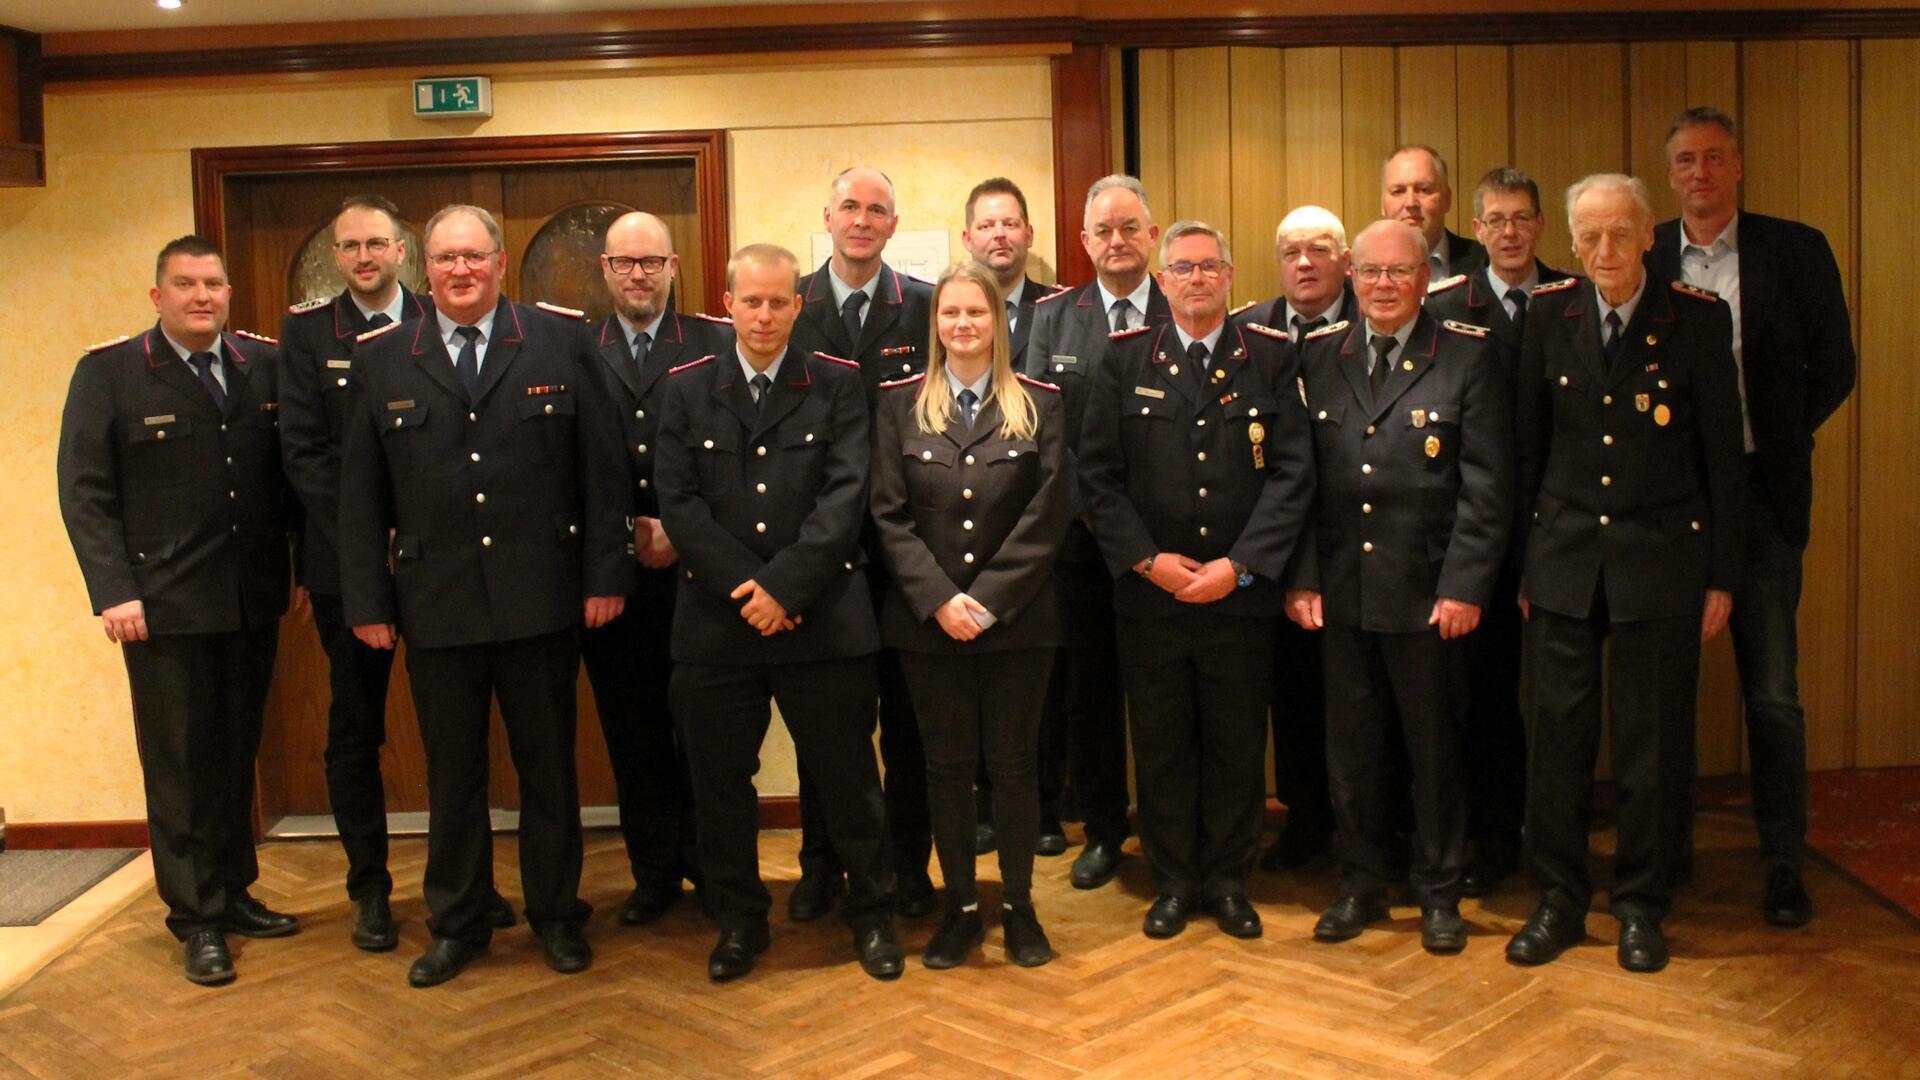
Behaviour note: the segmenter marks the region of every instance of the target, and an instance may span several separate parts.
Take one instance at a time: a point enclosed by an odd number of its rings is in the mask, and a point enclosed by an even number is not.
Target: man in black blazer
[[[247,894],[258,873],[252,831],[255,764],[280,615],[288,609],[289,519],[276,427],[278,351],[269,339],[223,333],[231,292],[223,257],[208,241],[188,235],[162,248],[150,297],[160,318],[152,330],[91,348],[75,368],[63,416],[57,458],[61,509],[91,601],[109,640],[121,644],[131,687],[157,891],[168,909],[167,926],[184,945],[184,975],[203,986],[229,982],[236,976],[222,932],[270,938],[298,932],[298,919],[271,911]]]
[[[797,261],[774,245],[748,245],[728,265],[727,307],[736,324],[736,347],[671,371],[656,476],[663,524],[678,546],[682,577],[672,626],[672,702],[692,767],[704,898],[722,932],[708,963],[715,982],[743,976],[769,945],[769,896],[757,869],[758,805],[752,780],[774,700],[791,734],[849,889],[845,911],[862,968],[877,979],[898,977],[903,958],[892,928],[888,827],[870,738],[879,640],[860,536],[866,513],[870,420],[860,372],[852,363],[803,351],[789,339],[800,305]]]
[[[581,932],[590,909],[578,896],[582,849],[574,755],[580,624],[596,628],[619,614],[632,587],[630,499],[619,432],[580,312],[515,304],[499,296],[506,262],[498,223],[480,207],[453,205],[430,218],[424,238],[435,312],[364,335],[356,373],[360,381],[342,465],[340,551],[345,613],[361,642],[383,650],[406,638],[412,690],[426,756],[431,821],[424,888],[434,942],[408,973],[413,986],[431,986],[453,978],[489,944],[493,866],[487,774],[489,705],[497,693],[519,782],[521,875],[527,919],[542,941],[550,968],[567,974],[586,969],[592,954]]]
[[[1469,691],[1465,766],[1470,852],[1461,891],[1468,897],[1486,897],[1518,868],[1525,801],[1525,737],[1520,708],[1522,625],[1516,599],[1528,520],[1515,496],[1513,526],[1499,578],[1476,631],[1467,640]],[[1511,415],[1522,333],[1531,289],[1565,276],[1541,263],[1535,253],[1543,222],[1536,181],[1516,170],[1502,166],[1483,175],[1474,192],[1475,230],[1487,253],[1486,265],[1432,283],[1424,306],[1434,317],[1488,328],[1493,345],[1495,383]]]
[[[1445,216],[1451,210],[1453,198],[1447,163],[1435,148],[1418,143],[1397,147],[1382,163],[1381,217],[1401,221],[1418,229],[1427,243],[1431,281],[1480,268],[1486,261],[1486,250],[1478,241],[1460,236],[1445,227]]]
[[[1592,889],[1587,858],[1591,803],[1588,795],[1601,729],[1602,657],[1605,650],[1618,827],[1611,909],[1620,922],[1618,961],[1627,971],[1656,972],[1668,962],[1662,928],[1680,862],[1680,824],[1689,817],[1699,646],[1724,628],[1742,570],[1746,480],[1741,459],[1737,373],[1731,357],[1731,311],[1714,294],[1649,274],[1640,259],[1654,241],[1653,215],[1644,184],[1625,175],[1599,174],[1574,183],[1567,195],[1571,232],[1588,280],[1570,279],[1536,288],[1529,305],[1516,400],[1521,489],[1534,513],[1520,593],[1532,670],[1526,846],[1542,899],[1526,925],[1508,944],[1510,962],[1543,964],[1583,938]]]
[[[885,246],[898,225],[892,181],[875,169],[854,166],[835,177],[822,215],[835,251],[827,262],[799,282],[804,304],[792,329],[792,345],[806,353],[818,352],[855,363],[861,371],[871,418],[879,384],[923,370],[929,341],[930,285],[916,278],[898,273],[883,262]],[[932,849],[931,822],[926,795],[924,755],[910,694],[894,650],[883,648],[878,657],[880,747],[885,769],[885,797],[902,914],[915,917],[932,912],[936,899],[927,869]],[[789,917],[801,922],[825,915],[845,883],[807,765],[799,773],[802,818],[801,881],[789,898]],[[887,590],[876,542],[869,529],[863,539],[869,554],[876,612]]]
[[[1826,237],[1809,225],[1739,210],[1742,155],[1731,117],[1714,108],[1697,108],[1680,114],[1666,143],[1670,184],[1681,202],[1682,217],[1659,224],[1647,262],[1655,275],[1716,291],[1732,307],[1734,359],[1739,369],[1749,504],[1746,541],[1747,571],[1736,591],[1730,626],[1744,699],[1754,812],[1766,874],[1763,915],[1776,926],[1804,926],[1813,913],[1800,873],[1807,819],[1805,720],[1798,685],[1797,615],[1812,501],[1812,454],[1815,432],[1846,398],[1854,385],[1856,364],[1842,279]]]
[[[1302,347],[1303,384],[1319,474],[1313,539],[1295,565],[1287,613],[1302,628],[1322,632],[1328,699],[1328,759],[1342,870],[1341,895],[1319,920],[1314,933],[1319,941],[1347,941],[1387,915],[1386,889],[1399,874],[1389,866],[1395,820],[1392,784],[1407,782],[1392,765],[1394,745],[1404,746],[1412,785],[1414,840],[1409,882],[1422,914],[1422,942],[1431,953],[1457,953],[1466,943],[1459,911],[1466,813],[1462,766],[1467,705],[1466,642],[1490,600],[1509,532],[1512,491],[1511,424],[1484,327],[1438,319],[1422,309],[1429,274],[1423,237],[1404,223],[1380,220],[1354,239],[1353,270],[1361,318],[1311,334]]]
[[[669,703],[670,639],[679,552],[660,521],[654,467],[665,400],[665,373],[672,367],[732,349],[731,323],[719,318],[675,312],[669,305],[679,264],[666,223],[654,215],[636,211],[616,219],[608,228],[600,264],[615,310],[592,331],[597,352],[596,370],[620,420],[635,511],[633,544],[638,563],[636,587],[619,616],[582,636],[582,655],[594,695],[616,788],[622,836],[635,886],[617,916],[622,924],[641,925],[655,922],[682,896],[681,880],[698,881],[691,787],[683,749],[676,736]]]
[[[1079,478],[1095,536],[1114,578],[1120,649],[1139,787],[1140,834],[1159,894],[1142,922],[1145,935],[1159,939],[1180,934],[1194,908],[1205,908],[1230,936],[1258,938],[1262,923],[1244,895],[1265,805],[1263,763],[1273,668],[1273,620],[1282,611],[1280,584],[1313,498],[1311,450],[1292,345],[1279,332],[1261,333],[1229,324],[1225,307],[1232,283],[1230,248],[1217,229],[1186,220],[1171,227],[1159,253],[1172,320],[1122,333],[1094,376],[1082,442]]]
[[[1119,870],[1122,846],[1130,831],[1126,715],[1123,709],[1114,610],[1114,582],[1096,543],[1080,485],[1071,487],[1075,520],[1069,525],[1055,574],[1067,643],[1060,648],[1050,682],[1042,739],[1065,747],[1060,756],[1045,756],[1040,767],[1070,774],[1071,802],[1085,829],[1085,845],[1069,872],[1074,887],[1088,890],[1109,883]],[[1146,326],[1161,327],[1171,318],[1165,295],[1149,270],[1159,232],[1138,179],[1114,174],[1091,185],[1083,211],[1081,241],[1095,267],[1096,281],[1050,295],[1036,305],[1025,361],[1030,376],[1060,386],[1066,409],[1069,467],[1076,474],[1091,380],[1110,355],[1110,335]]]

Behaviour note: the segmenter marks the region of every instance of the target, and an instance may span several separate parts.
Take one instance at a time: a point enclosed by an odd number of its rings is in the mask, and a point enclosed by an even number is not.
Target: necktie
[[[366,321],[369,329],[377,329],[389,325],[393,322],[392,318],[384,312],[377,312]]]
[[[1132,310],[1132,305],[1128,299],[1123,298],[1115,301],[1112,307],[1112,329],[1114,333],[1123,332],[1129,328],[1126,314]]]
[[[1004,304],[1006,310],[1009,332],[1012,333],[1015,328],[1018,317],[1018,305],[1011,301],[1006,301]]]
[[[970,388],[963,388],[957,398],[964,423],[971,429],[974,419],[976,406],[978,399],[974,391]]]
[[[1605,320],[1606,332],[1603,339],[1603,353],[1610,364],[1618,357],[1623,340],[1623,324],[1617,311],[1610,311]]]
[[[858,352],[862,325],[862,310],[867,300],[866,293],[857,291],[848,296],[842,307],[842,319],[853,352]]]
[[[1369,376],[1370,389],[1376,400],[1385,383],[1389,370],[1389,357],[1398,340],[1393,336],[1375,334],[1369,340],[1374,353],[1374,361]]]
[[[631,373],[636,381],[644,364],[650,345],[651,337],[646,331],[640,331],[635,334],[630,344]]]
[[[1297,315],[1292,316],[1293,339],[1296,344],[1305,338],[1305,336],[1327,325],[1327,319],[1323,316],[1317,316],[1310,320],[1302,320],[1301,316]]]
[[[462,325],[457,327],[455,332],[463,341],[456,359],[456,369],[468,393],[471,402],[477,399],[479,387],[479,362],[477,344],[479,333],[478,327]]]
[[[1516,287],[1510,289],[1506,294],[1506,298],[1513,306],[1511,320],[1517,330],[1523,330],[1527,311],[1528,295],[1526,291]]]
[[[770,392],[770,380],[766,374],[760,373],[753,376],[750,383],[753,398],[760,412],[764,412]]]
[[[1187,355],[1191,375],[1196,383],[1204,386],[1209,355],[1209,351],[1206,345],[1201,341],[1196,340],[1187,347]]]
[[[217,408],[224,409],[226,395],[218,380],[213,374],[211,366],[217,357],[212,352],[194,352],[187,358],[197,374],[199,380],[211,396]]]

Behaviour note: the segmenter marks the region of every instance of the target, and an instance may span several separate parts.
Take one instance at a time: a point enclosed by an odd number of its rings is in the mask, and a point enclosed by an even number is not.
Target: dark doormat
[[[1898,767],[1810,773],[1808,844],[1848,876],[1920,921],[1920,768]]]
[[[139,855],[142,849],[79,849],[71,850],[0,851],[0,927],[17,927],[37,925]]]

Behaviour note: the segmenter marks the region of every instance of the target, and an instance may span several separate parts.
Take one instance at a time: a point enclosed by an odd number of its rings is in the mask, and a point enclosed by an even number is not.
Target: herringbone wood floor
[[[347,945],[341,857],[335,844],[282,844],[263,849],[260,898],[305,917],[305,932],[289,940],[236,943],[240,980],[223,990],[201,990],[184,982],[155,897],[141,900],[0,1005],[0,1074],[99,1078],[137,1074],[298,1077],[371,1076],[1078,1076],[1641,1076],[1920,1075],[1920,932],[1822,864],[1808,870],[1820,917],[1805,931],[1777,931],[1759,922],[1751,829],[1744,817],[1716,812],[1701,819],[1699,877],[1668,923],[1676,961],[1660,976],[1629,976],[1614,966],[1611,919],[1594,915],[1590,942],[1543,970],[1510,968],[1501,949],[1531,905],[1521,885],[1464,909],[1476,935],[1463,956],[1444,960],[1421,952],[1413,909],[1349,945],[1323,946],[1310,940],[1313,918],[1334,893],[1331,872],[1255,877],[1253,897],[1267,920],[1264,940],[1239,943],[1202,920],[1172,942],[1148,941],[1137,930],[1151,887],[1137,855],[1114,887],[1082,894],[1066,885],[1067,858],[1041,860],[1036,901],[1060,959],[1031,972],[1005,964],[994,928],[982,959],[956,972],[929,972],[916,962],[931,922],[901,923],[910,969],[896,984],[871,982],[852,964],[847,935],[837,924],[790,925],[776,916],[773,948],[745,981],[713,987],[703,973],[714,932],[689,902],[649,929],[618,928],[611,919],[628,885],[617,840],[604,834],[590,838],[585,893],[599,910],[589,931],[598,958],[588,974],[553,975],[524,927],[497,935],[491,953],[450,986],[421,992],[406,987],[406,966],[427,942],[417,884],[425,849],[417,840],[395,843],[396,908],[405,920],[400,950],[380,957]],[[761,851],[778,906],[795,876],[795,833],[766,833]],[[511,840],[499,844],[500,879],[510,896],[516,892]]]

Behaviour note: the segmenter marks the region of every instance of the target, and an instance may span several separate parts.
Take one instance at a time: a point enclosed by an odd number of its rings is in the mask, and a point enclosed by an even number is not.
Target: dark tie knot
[[[1209,350],[1203,341],[1194,341],[1187,347],[1187,356],[1190,361],[1196,364],[1204,364],[1209,356]]]
[[[1525,311],[1528,300],[1528,293],[1523,289],[1515,287],[1508,290],[1505,297],[1508,301],[1514,304],[1517,309]]]
[[[864,291],[855,291],[848,296],[842,306],[843,312],[854,315],[858,314],[864,306],[868,298]]]
[[[753,392],[755,402],[762,402],[770,389],[771,381],[765,373],[760,373],[753,376],[750,382]]]
[[[391,324],[393,320],[386,312],[377,312],[370,317],[367,321],[369,329],[377,329]]]
[[[471,343],[475,343],[480,335],[480,332],[477,327],[468,325],[461,325],[456,327],[455,333],[466,342]]]
[[[1377,334],[1370,337],[1370,345],[1375,355],[1383,364],[1397,344],[1397,339],[1390,335]]]
[[[1317,316],[1311,319],[1303,320],[1302,316],[1295,314],[1291,320],[1292,324],[1296,331],[1296,337],[1302,337],[1328,325],[1325,316]]]
[[[189,362],[199,373],[206,375],[211,373],[212,366],[217,358],[213,352],[192,352],[188,358]]]
[[[1124,298],[1115,301],[1111,308],[1113,332],[1117,333],[1125,331],[1128,327],[1127,317],[1133,306],[1129,300]]]
[[[972,425],[978,401],[978,395],[970,388],[963,388],[957,396],[957,401],[960,408],[963,420],[970,428]]]

